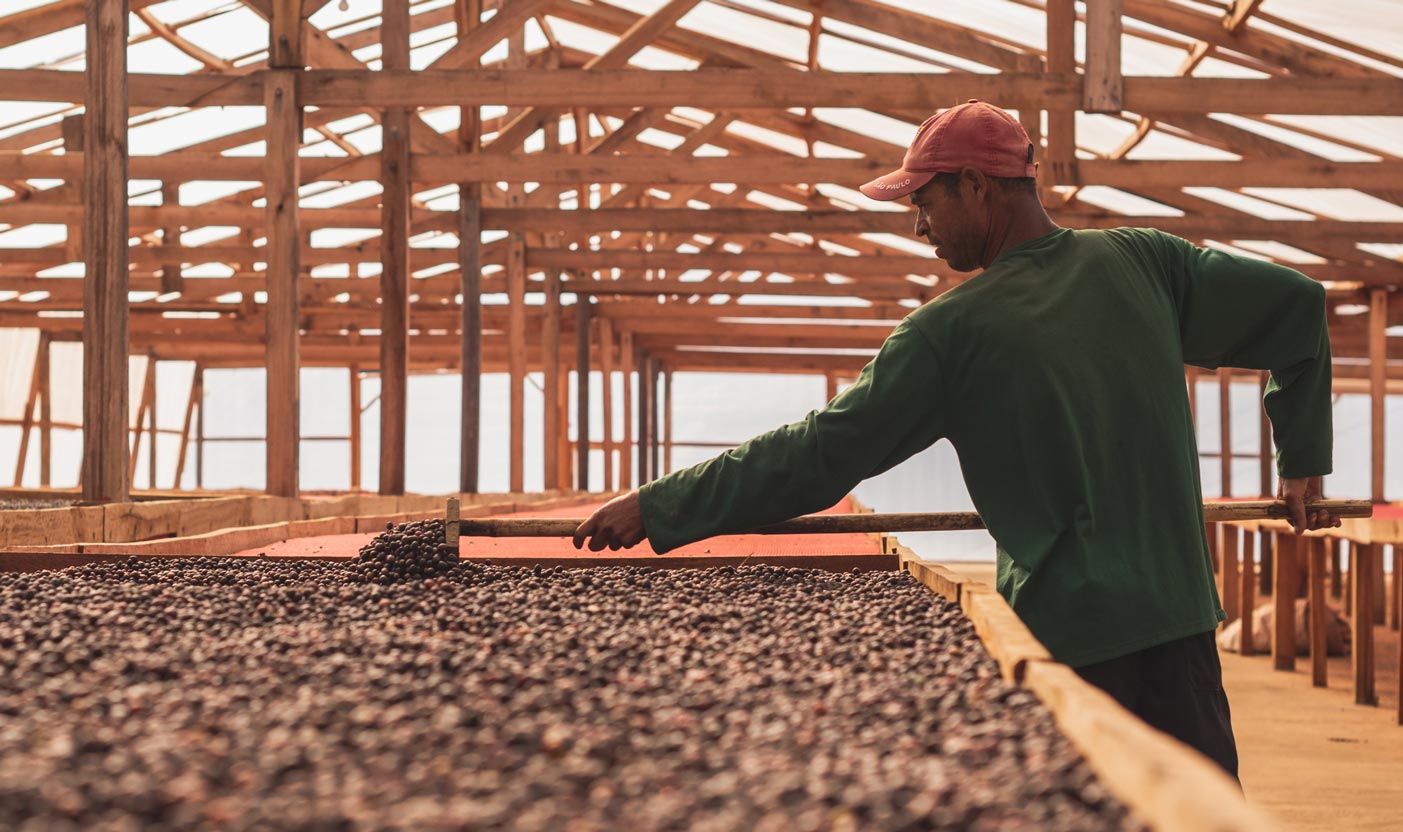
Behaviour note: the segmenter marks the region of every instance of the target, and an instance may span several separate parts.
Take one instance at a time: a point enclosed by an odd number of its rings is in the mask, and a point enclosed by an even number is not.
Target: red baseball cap
[[[878,178],[860,187],[862,194],[879,201],[890,201],[906,197],[925,185],[939,173],[958,173],[965,167],[973,167],[992,177],[1007,178],[1035,177],[1038,165],[1032,162],[1034,147],[1022,125],[1005,110],[976,99],[933,115],[922,124],[905,155],[901,169]]]

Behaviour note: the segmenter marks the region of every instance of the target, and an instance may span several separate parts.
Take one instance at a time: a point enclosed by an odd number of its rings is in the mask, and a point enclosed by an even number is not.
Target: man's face
[[[947,261],[951,268],[959,272],[970,272],[981,268],[982,250],[986,235],[985,201],[981,198],[988,183],[961,177],[958,187],[952,194],[942,182],[933,180],[911,195],[911,201],[918,211],[915,234],[926,239],[934,246],[936,256]]]

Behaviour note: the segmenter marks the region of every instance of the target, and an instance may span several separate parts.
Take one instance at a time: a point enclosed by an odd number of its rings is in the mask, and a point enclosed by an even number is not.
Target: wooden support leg
[[[1339,599],[1343,594],[1343,562],[1342,555],[1344,540],[1339,538],[1331,538],[1327,540],[1328,550],[1330,585],[1330,596]]]
[[[1268,532],[1262,532],[1260,536],[1260,567],[1258,588],[1260,595],[1267,596],[1273,594],[1274,578],[1274,556],[1275,534]]]
[[[1273,595],[1273,636],[1271,648],[1274,668],[1278,670],[1294,671],[1296,654],[1295,631],[1296,559],[1298,538],[1290,532],[1277,532],[1275,536],[1274,555],[1275,591]]]
[[[1234,590],[1240,585],[1238,556],[1239,548],[1240,529],[1232,524],[1222,523],[1221,570],[1223,591],[1221,597],[1226,616],[1225,623],[1231,623],[1239,618],[1239,593]]]
[[[1393,598],[1392,608],[1393,612],[1392,621],[1392,629],[1398,632],[1403,624],[1403,561],[1403,551],[1398,543],[1390,545],[1392,560],[1392,576]],[[1400,688],[1400,699],[1403,699],[1403,688]]]
[[[1386,585],[1381,544],[1374,544],[1374,554],[1369,563],[1372,572],[1370,584],[1374,624],[1386,625]]]
[[[1352,618],[1352,656],[1355,702],[1361,705],[1377,705],[1373,664],[1374,641],[1370,601],[1372,593],[1370,585],[1373,572],[1367,563],[1374,555],[1373,546],[1350,541],[1350,573],[1356,613]]]
[[[39,351],[40,446],[40,487],[48,487],[51,483],[52,446],[52,413],[50,359],[50,337],[46,332],[40,335]]]
[[[1310,650],[1312,665],[1312,682],[1315,687],[1326,687],[1328,683],[1326,624],[1327,604],[1324,591],[1325,541],[1321,538],[1311,538],[1307,544],[1309,555]]]
[[[1254,566],[1254,558],[1257,547],[1257,541],[1261,533],[1254,530],[1250,530],[1245,533],[1242,552],[1242,569],[1240,577],[1240,612],[1241,622],[1240,655],[1251,656],[1255,654],[1255,648],[1253,636],[1253,613],[1256,604],[1255,600],[1256,578]]]

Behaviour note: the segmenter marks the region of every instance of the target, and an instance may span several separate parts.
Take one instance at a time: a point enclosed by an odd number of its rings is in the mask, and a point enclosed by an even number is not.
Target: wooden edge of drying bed
[[[1188,746],[1144,723],[1104,692],[1087,683],[1069,667],[1055,662],[999,594],[981,582],[964,578],[941,564],[919,560],[911,550],[899,544],[894,547],[902,559],[902,568],[929,589],[959,604],[974,625],[978,637],[998,663],[1005,679],[1034,693],[1052,713],[1061,731],[1074,743],[1105,786],[1152,828],[1169,832],[1271,832],[1280,828],[1278,821],[1247,801],[1236,783],[1211,761]]]
[[[387,496],[360,494],[319,497],[285,498],[262,495],[193,495],[186,498],[39,509],[0,510],[0,549],[15,549],[79,543],[131,543],[171,537],[186,537],[227,529],[339,517],[395,517],[407,514],[441,516],[446,496],[457,496],[466,510],[490,509],[489,513],[508,513],[514,510],[543,510],[573,506],[610,498],[613,494],[589,494],[547,492],[536,494],[488,494]]]

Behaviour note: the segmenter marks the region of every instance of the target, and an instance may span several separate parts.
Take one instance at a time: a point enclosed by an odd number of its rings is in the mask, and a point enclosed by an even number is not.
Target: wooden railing
[[[1296,599],[1309,598],[1309,657],[1314,686],[1328,686],[1327,627],[1332,599],[1351,622],[1352,685],[1356,704],[1378,705],[1375,625],[1385,625],[1397,632],[1403,619],[1403,521],[1396,519],[1345,520],[1341,528],[1296,535],[1284,521],[1254,521],[1208,524],[1207,530],[1221,597],[1229,623],[1242,617],[1240,652],[1247,657],[1261,652],[1261,646],[1253,644],[1252,617],[1259,595],[1271,594],[1273,607],[1270,654],[1276,670],[1293,671],[1297,665]],[[1397,721],[1403,726],[1403,642],[1400,638],[1398,667],[1400,694]],[[1385,572],[1385,553],[1392,550],[1392,571]]]

